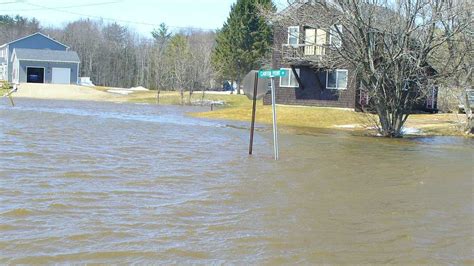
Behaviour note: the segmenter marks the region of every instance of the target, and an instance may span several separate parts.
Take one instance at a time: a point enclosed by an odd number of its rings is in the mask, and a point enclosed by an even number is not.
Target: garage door
[[[27,67],[27,83],[44,83],[44,75],[45,69],[43,68],[31,67]],[[16,82],[17,80],[16,70],[14,67],[13,72],[13,78]]]
[[[70,68],[53,68],[52,71],[52,83],[55,84],[70,84]]]

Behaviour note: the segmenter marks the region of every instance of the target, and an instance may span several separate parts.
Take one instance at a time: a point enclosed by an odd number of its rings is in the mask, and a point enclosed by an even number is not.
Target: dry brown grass
[[[406,124],[407,127],[411,127],[419,129],[425,134],[432,135],[464,135],[463,130],[463,126],[466,121],[466,117],[462,115],[456,114],[415,114],[410,116]]]
[[[285,106],[277,105],[277,118],[279,123],[285,126],[300,127],[323,128],[333,128],[346,125],[360,125],[365,119],[365,115],[360,113],[345,109],[309,107]],[[247,99],[248,103],[244,105],[230,108],[223,108],[212,112],[194,113],[193,116],[214,119],[221,119],[245,121],[250,121],[252,112],[251,107],[251,102]],[[260,100],[257,106],[257,113],[256,117],[258,123],[271,124],[272,122],[272,110],[271,106],[264,106]]]
[[[372,121],[377,118],[373,115],[356,112],[346,109],[335,108],[313,107],[289,106],[277,105],[277,112],[278,122],[282,127],[295,128],[302,128],[306,130],[317,129],[334,129],[356,131],[363,131],[373,133],[369,128],[373,126]],[[407,127],[420,129],[425,135],[462,135],[462,124],[465,120],[464,116],[455,114],[414,114],[409,117],[406,125]],[[244,121],[251,121],[251,106],[252,102],[245,96],[241,95],[232,95],[206,94],[204,99],[214,101],[223,101],[227,104],[222,107],[217,107],[214,111],[210,111],[190,114],[191,116],[210,119],[218,119]],[[272,124],[272,107],[263,105],[262,101],[258,101],[257,108],[257,122],[264,124]],[[140,92],[127,96],[128,101],[139,103],[156,103],[156,91],[149,91],[147,92]],[[162,91],[160,94],[160,104],[181,104],[181,99],[178,92]],[[201,100],[201,93],[195,93],[191,100]],[[185,102],[189,102],[189,94],[185,93]]]

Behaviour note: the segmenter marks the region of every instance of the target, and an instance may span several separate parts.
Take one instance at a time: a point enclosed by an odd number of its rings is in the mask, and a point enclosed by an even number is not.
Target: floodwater
[[[441,137],[394,140],[353,136],[349,134],[322,132],[311,135],[281,134],[281,161],[272,160],[272,135],[266,126],[257,131],[254,157],[247,156],[248,132],[244,123],[200,120],[188,117],[184,114],[200,108],[164,107],[141,105],[85,102],[19,100],[13,109],[4,102],[0,103],[0,264],[102,263],[253,264],[358,264],[373,263],[418,264],[473,263],[474,234],[473,181],[474,142],[470,139]]]

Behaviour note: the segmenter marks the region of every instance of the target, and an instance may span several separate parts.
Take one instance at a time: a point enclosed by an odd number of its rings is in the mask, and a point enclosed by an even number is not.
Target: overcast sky
[[[38,19],[43,26],[62,26],[66,23],[81,18],[88,18],[96,19],[103,18],[105,22],[110,22],[115,21],[122,25],[132,28],[143,34],[149,34],[153,28],[163,22],[170,26],[173,31],[179,30],[182,27],[190,27],[206,29],[216,29],[222,26],[230,11],[230,6],[237,0],[84,0],[80,1],[62,0],[0,0],[0,14],[19,15],[31,18],[34,17]]]

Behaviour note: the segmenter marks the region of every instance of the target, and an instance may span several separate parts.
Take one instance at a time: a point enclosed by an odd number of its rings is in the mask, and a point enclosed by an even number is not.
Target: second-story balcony
[[[286,62],[294,62],[292,63],[301,62],[311,62],[320,61],[326,54],[326,45],[304,44],[283,44],[281,50],[282,56],[282,60]]]

